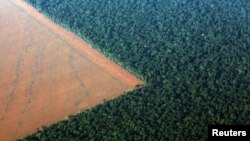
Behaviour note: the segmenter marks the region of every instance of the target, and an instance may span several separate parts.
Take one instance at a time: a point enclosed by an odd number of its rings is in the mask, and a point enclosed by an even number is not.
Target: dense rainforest
[[[99,140],[120,141],[127,140],[131,141],[152,140],[158,141],[175,140],[195,141],[207,139],[207,124],[250,124],[250,5],[250,0],[131,0],[25,0],[57,23],[77,34],[100,51],[123,67],[137,75],[147,83],[146,87],[132,91],[116,99],[97,106],[49,127],[45,127],[22,140],[27,141],[32,140],[57,141]]]

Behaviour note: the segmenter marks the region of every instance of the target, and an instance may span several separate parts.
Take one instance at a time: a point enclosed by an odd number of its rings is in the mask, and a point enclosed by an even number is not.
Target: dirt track
[[[102,99],[111,99],[120,95],[125,91],[133,88],[138,84],[142,84],[143,82],[121,68],[98,52],[78,37],[55,24],[21,0],[1,0],[0,3],[0,141],[11,141],[22,137],[35,131],[42,126],[51,124],[64,119],[69,115],[79,112],[79,110],[88,108],[104,101]]]

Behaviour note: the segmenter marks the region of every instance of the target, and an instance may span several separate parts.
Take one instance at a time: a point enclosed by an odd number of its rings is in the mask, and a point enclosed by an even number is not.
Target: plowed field
[[[123,94],[126,90],[133,89],[138,84],[143,84],[143,82],[108,59],[78,37],[49,20],[30,6],[20,0],[0,0],[0,141],[11,141],[25,136],[33,132],[44,125],[50,125],[82,110],[103,102],[104,99],[108,100]]]

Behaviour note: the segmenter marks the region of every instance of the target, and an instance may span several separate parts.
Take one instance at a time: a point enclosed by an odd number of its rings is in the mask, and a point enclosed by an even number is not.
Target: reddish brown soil
[[[64,119],[69,115],[75,114],[81,110],[88,108],[109,99],[114,98],[133,88],[138,84],[143,84],[143,82],[108,59],[78,37],[49,20],[30,6],[20,0],[1,0],[0,3],[0,141],[12,141],[32,133],[44,125],[50,125]]]

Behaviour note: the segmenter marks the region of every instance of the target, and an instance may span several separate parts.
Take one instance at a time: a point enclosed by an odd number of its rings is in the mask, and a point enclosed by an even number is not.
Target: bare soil
[[[1,0],[0,3],[0,141],[12,141],[25,136],[34,132],[43,125],[47,126],[62,120],[82,110],[103,102],[104,99],[108,100],[116,97],[122,94],[127,90],[134,89],[136,85],[143,84],[143,82],[111,61],[95,50],[88,44],[75,35],[49,20],[49,19],[21,0]]]

